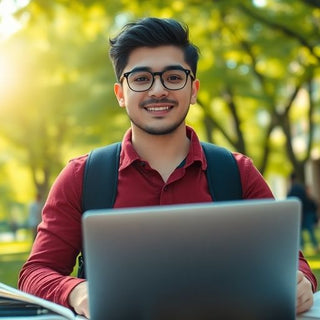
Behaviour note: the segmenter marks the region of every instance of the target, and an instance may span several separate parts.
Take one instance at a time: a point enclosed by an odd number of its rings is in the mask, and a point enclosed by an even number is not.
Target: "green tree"
[[[11,63],[19,69],[14,85],[15,89],[10,92],[3,92],[0,104],[0,132],[12,142],[16,147],[24,150],[23,164],[30,169],[36,191],[45,197],[54,178],[66,162],[66,155],[70,155],[70,146],[81,149],[83,145],[99,143],[103,137],[107,143],[116,139],[116,134],[119,130],[117,126],[122,121],[106,121],[117,117],[117,110],[114,106],[112,88],[114,78],[111,66],[106,63],[106,38],[103,33],[109,22],[100,6],[93,6],[89,8],[77,7],[66,7],[56,3],[44,8],[33,1],[27,9],[32,17],[27,27],[2,45],[2,50],[10,54]]]
[[[199,46],[201,53],[198,73],[201,83],[198,105],[193,108],[188,120],[198,129],[204,139],[227,146],[251,156],[262,173],[278,171],[286,175],[292,168],[304,180],[304,166],[313,148],[319,148],[316,129],[319,122],[319,49],[318,38],[320,22],[317,1],[269,1],[263,6],[257,6],[258,1],[222,0],[155,1],[137,0],[104,1],[100,0],[72,1],[57,0],[53,1],[33,0],[16,15],[22,19],[29,17],[24,29],[5,42],[1,43],[1,54],[8,53],[17,71],[10,75],[13,84],[11,88],[1,85],[0,116],[0,133],[22,152],[21,161],[32,173],[33,181],[38,191],[45,195],[53,179],[69,157],[87,151],[94,146],[108,143],[121,139],[128,122],[126,115],[117,106],[112,87],[115,80],[112,67],[107,56],[108,38],[116,33],[124,23],[145,16],[172,17],[183,21],[189,25],[192,40]],[[296,148],[297,135],[304,141],[304,147]]]

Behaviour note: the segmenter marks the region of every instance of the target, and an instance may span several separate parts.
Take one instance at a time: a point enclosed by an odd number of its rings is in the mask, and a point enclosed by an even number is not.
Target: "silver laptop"
[[[89,303],[92,320],[135,319],[169,320],[208,319],[295,319],[296,287],[296,273],[298,266],[300,203],[297,199],[281,200],[247,200],[231,202],[210,203],[88,211],[83,215],[83,226],[85,265],[89,288]]]

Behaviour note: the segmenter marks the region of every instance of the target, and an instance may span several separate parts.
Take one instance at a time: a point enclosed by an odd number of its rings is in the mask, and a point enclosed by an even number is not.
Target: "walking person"
[[[310,189],[307,185],[306,188],[306,196],[304,205],[303,210],[302,220],[301,237],[301,249],[303,250],[305,243],[303,233],[304,229],[308,234],[310,238],[311,243],[315,252],[319,253],[320,249],[319,247],[319,243],[315,233],[316,227],[318,220],[317,214],[318,206],[316,202],[312,197],[311,194]]]
[[[37,228],[39,224],[41,221],[41,213],[42,207],[41,198],[40,194],[37,194],[35,200],[30,203],[29,207],[28,218],[28,222],[27,220],[28,227],[31,231],[33,240],[34,240],[37,234]]]
[[[306,186],[298,180],[295,173],[290,174],[291,185],[286,197],[294,197],[298,198],[301,202],[302,208],[301,221],[300,242],[301,250],[304,250],[305,246],[304,235],[304,231],[305,229],[308,233],[315,252],[319,252],[319,246],[318,241],[315,234],[315,226],[317,222],[317,206],[316,202],[312,198],[310,192],[307,186]]]

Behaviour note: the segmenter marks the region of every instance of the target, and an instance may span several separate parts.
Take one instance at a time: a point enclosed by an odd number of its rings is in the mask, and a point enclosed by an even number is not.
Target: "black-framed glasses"
[[[160,72],[152,72],[144,68],[136,68],[131,71],[124,73],[122,78],[120,79],[120,83],[125,77],[129,87],[132,91],[139,92],[143,92],[149,90],[152,86],[155,80],[155,76],[159,76],[162,84],[166,89],[171,90],[180,90],[184,88],[187,82],[189,75],[192,80],[195,80],[190,70],[178,66],[174,66],[166,69]]]

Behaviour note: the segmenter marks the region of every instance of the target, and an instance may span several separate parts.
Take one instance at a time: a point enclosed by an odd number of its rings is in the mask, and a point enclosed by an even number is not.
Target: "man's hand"
[[[88,299],[88,293],[87,282],[85,281],[86,282],[82,282],[75,287],[73,289],[70,293],[69,296],[69,303],[71,307],[73,307],[74,310],[77,314],[82,315],[88,318],[89,320],[90,316],[89,314]]]
[[[301,271],[298,271],[297,276],[297,307],[296,311],[298,315],[299,314],[303,312],[305,312],[310,309],[313,304],[313,294],[311,282],[307,279]]]

